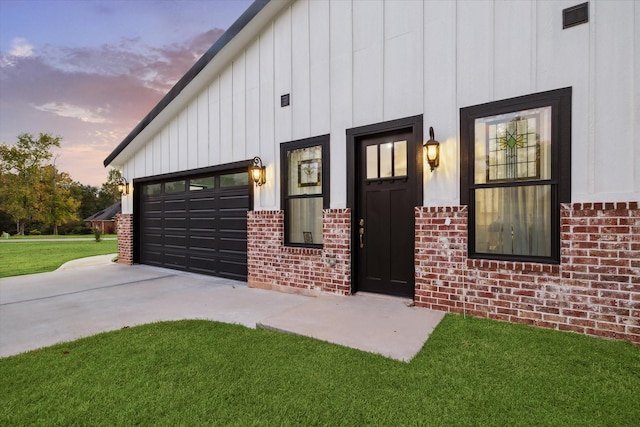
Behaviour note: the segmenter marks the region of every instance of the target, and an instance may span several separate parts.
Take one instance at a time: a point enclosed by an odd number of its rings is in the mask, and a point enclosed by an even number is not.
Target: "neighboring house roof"
[[[121,212],[121,201],[114,204],[82,220],[86,222],[93,221],[106,221],[115,220],[115,216]]]
[[[144,130],[159,116],[161,112],[179,96],[182,92],[218,54],[227,45],[253,20],[253,18],[269,4],[272,0],[256,0],[250,6],[229,28],[195,64],[175,85],[162,99],[142,120],[114,150],[104,161],[104,166],[109,166],[124,149]]]

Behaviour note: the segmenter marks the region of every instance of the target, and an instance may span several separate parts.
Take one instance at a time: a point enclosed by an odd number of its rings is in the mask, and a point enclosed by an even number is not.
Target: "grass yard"
[[[48,240],[55,239],[95,239],[93,234],[82,235],[76,234],[70,234],[68,235],[23,235],[25,236],[18,235],[14,235],[9,238],[9,240],[40,240],[44,239]],[[117,238],[117,234],[104,234],[100,237],[104,238]]]
[[[302,337],[205,321],[185,321],[151,324],[103,334],[0,360],[0,425],[279,425],[304,426],[321,425],[354,426],[442,425],[549,426],[637,426],[640,419],[640,349],[628,343],[599,340],[579,335],[447,314],[419,354],[409,364]]]
[[[117,252],[117,240],[104,240],[98,243],[94,240],[76,241],[69,240],[66,241],[33,242],[29,241],[13,242],[0,242],[0,278],[28,274],[52,271],[56,269],[66,262],[75,259],[98,255],[103,255]]]

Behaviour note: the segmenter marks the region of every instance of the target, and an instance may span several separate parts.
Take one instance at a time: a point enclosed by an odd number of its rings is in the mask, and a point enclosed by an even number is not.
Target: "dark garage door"
[[[169,179],[161,182],[144,183],[140,185],[141,196],[139,200],[140,213],[138,225],[139,263],[241,280],[247,280],[247,225],[246,216],[250,201],[249,197],[248,174],[245,170],[235,172]]]

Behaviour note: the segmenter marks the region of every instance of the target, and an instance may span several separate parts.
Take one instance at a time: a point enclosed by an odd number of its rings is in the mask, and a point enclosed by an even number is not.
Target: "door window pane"
[[[378,145],[371,145],[366,147],[366,179],[373,179],[378,178]]]
[[[394,142],[394,176],[402,176],[407,175],[407,140]]]
[[[380,176],[381,178],[393,176],[392,163],[392,157],[393,143],[385,143],[380,145]]]

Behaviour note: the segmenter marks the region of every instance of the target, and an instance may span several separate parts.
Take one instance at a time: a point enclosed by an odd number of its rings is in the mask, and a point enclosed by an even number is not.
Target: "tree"
[[[114,204],[121,200],[121,196],[118,190],[118,184],[122,178],[122,174],[120,170],[116,169],[110,169],[108,174],[107,181],[103,183],[99,192],[100,208],[103,209]]]
[[[38,208],[41,209],[41,216],[46,223],[52,226],[54,235],[58,235],[58,226],[69,221],[78,220],[77,213],[80,202],[73,198],[71,191],[72,180],[69,174],[65,172],[58,172],[54,165],[45,165],[41,170],[40,188],[38,192],[39,196]]]
[[[54,137],[47,133],[40,133],[37,139],[27,132],[18,136],[18,141],[13,147],[6,144],[0,144],[0,198],[3,202],[3,210],[13,218],[16,224],[16,230],[18,234],[24,235],[25,225],[28,221],[44,220],[43,213],[45,209],[40,205],[41,199],[38,194],[41,184],[41,177],[43,164],[52,157],[51,148],[60,146],[61,137]]]
[[[94,186],[86,185],[74,181],[71,185],[70,190],[73,198],[80,202],[77,213],[79,218],[82,220],[92,215],[102,209],[99,203],[98,192],[98,188]]]

